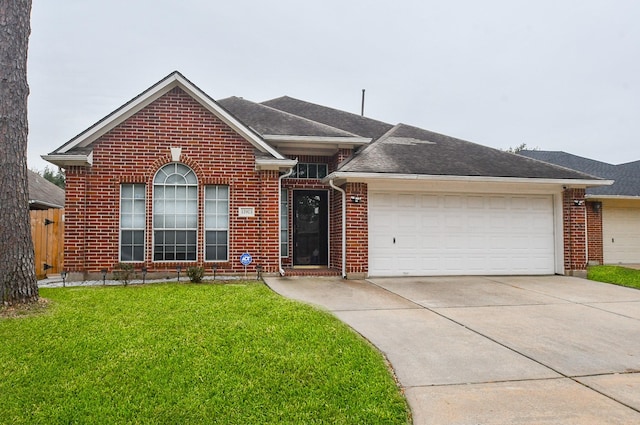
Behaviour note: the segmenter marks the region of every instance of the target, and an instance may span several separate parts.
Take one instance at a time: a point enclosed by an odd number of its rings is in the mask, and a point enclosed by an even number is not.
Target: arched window
[[[153,190],[153,222],[154,240],[153,261],[195,261],[197,254],[198,192],[198,185],[196,176],[192,169],[181,163],[170,163],[159,169],[154,179]]]

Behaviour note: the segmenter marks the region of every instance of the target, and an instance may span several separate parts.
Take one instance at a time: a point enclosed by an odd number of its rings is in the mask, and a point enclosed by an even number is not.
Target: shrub
[[[195,283],[199,283],[201,282],[204,275],[204,268],[195,266],[193,267],[189,267],[187,271],[187,274],[191,282]]]
[[[134,272],[134,267],[132,264],[124,263],[118,263],[117,268],[114,270],[113,275],[115,280],[119,280],[123,282],[123,286],[127,286],[131,280],[133,276]]]

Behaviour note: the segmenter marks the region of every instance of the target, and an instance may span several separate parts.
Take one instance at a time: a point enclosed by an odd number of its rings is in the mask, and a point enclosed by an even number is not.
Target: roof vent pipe
[[[364,117],[364,113],[365,97],[365,89],[362,89],[362,93],[361,110],[361,116]]]

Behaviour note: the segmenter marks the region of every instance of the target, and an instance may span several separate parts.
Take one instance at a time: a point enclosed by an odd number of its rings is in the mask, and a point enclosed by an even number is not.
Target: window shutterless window
[[[228,186],[219,186],[209,185],[205,187],[205,261],[228,261],[228,239],[229,217],[229,190]]]
[[[120,192],[120,262],[139,262],[144,261],[145,229],[146,216],[145,209],[145,184],[122,184]]]
[[[317,163],[298,163],[294,169],[293,173],[291,174],[290,178],[309,179],[321,179],[327,176],[328,169],[327,164]]]
[[[153,261],[195,261],[197,256],[198,190],[197,179],[194,172],[188,166],[178,163],[172,163],[164,166],[158,171],[154,179],[153,194],[153,220],[154,242]]]

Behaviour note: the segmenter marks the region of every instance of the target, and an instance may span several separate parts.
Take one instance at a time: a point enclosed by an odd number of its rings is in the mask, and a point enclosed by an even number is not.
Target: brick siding
[[[146,266],[150,272],[174,271],[177,264],[185,268],[192,265],[204,266],[208,271],[216,264],[219,272],[240,272],[244,270],[239,261],[240,254],[249,251],[255,259],[249,270],[260,264],[265,272],[277,272],[279,245],[279,210],[277,189],[278,171],[255,171],[254,147],[179,88],[175,88],[97,140],[93,145],[93,165],[89,167],[71,167],[67,170],[65,248],[65,266],[69,272],[95,273],[102,269],[113,270],[119,259],[119,203],[120,185],[124,183],[146,183],[146,237],[145,262],[135,264],[137,269]],[[152,202],[153,178],[159,168],[172,161],[170,148],[182,147],[180,161],[193,169],[198,179],[199,212],[197,261],[189,263],[181,262],[152,262]],[[229,261],[220,263],[204,262],[204,228],[203,211],[204,187],[211,184],[228,185],[230,190],[229,209]],[[239,218],[237,212],[240,206],[255,207],[256,217]]]
[[[346,220],[347,224],[346,237],[346,268],[347,275],[366,275],[368,271],[368,193],[367,183],[347,183],[344,187],[346,194]],[[358,197],[360,202],[353,202],[352,197]]]
[[[586,270],[587,263],[586,218],[585,189],[566,189],[563,194],[563,217],[564,239],[564,265],[565,273],[571,274],[577,271],[582,271]]]
[[[141,183],[146,185],[145,261],[135,264],[136,270],[146,266],[149,272],[173,272],[179,264],[184,269],[192,265],[203,266],[210,272],[215,264],[218,273],[240,273],[245,270],[238,260],[243,252],[250,252],[254,259],[248,270],[254,273],[258,264],[266,274],[278,272],[280,226],[278,196],[279,173],[275,171],[256,171],[255,166],[255,148],[218,118],[179,88],[175,88],[93,142],[93,165],[89,167],[70,166],[66,171],[67,181],[65,219],[65,268],[72,273],[99,273],[101,269],[114,270],[119,259],[119,200],[121,184]],[[153,262],[152,194],[154,177],[158,169],[172,161],[171,148],[182,148],[180,162],[192,168],[198,179],[198,235],[197,262]],[[568,273],[585,270],[589,261],[602,262],[602,214],[596,203],[585,202],[585,189],[566,189],[563,194],[564,268]],[[346,275],[366,275],[368,271],[368,195],[366,183],[349,182],[341,186],[346,192]],[[204,190],[206,185],[229,185],[229,260],[225,262],[204,262]],[[340,270],[342,265],[342,204],[340,193],[317,179],[283,179],[282,187],[288,189],[289,203],[289,257],[282,259],[283,266],[293,266],[293,190],[324,190],[328,192],[329,214],[329,268]],[[328,163],[330,173],[352,154],[352,149],[339,149],[334,156],[297,155],[299,162]],[[238,217],[238,207],[255,207],[255,217]],[[358,197],[360,202],[353,202],[352,197]]]
[[[602,223],[602,202],[586,202],[587,224],[588,258],[589,264],[603,264],[603,246]]]

